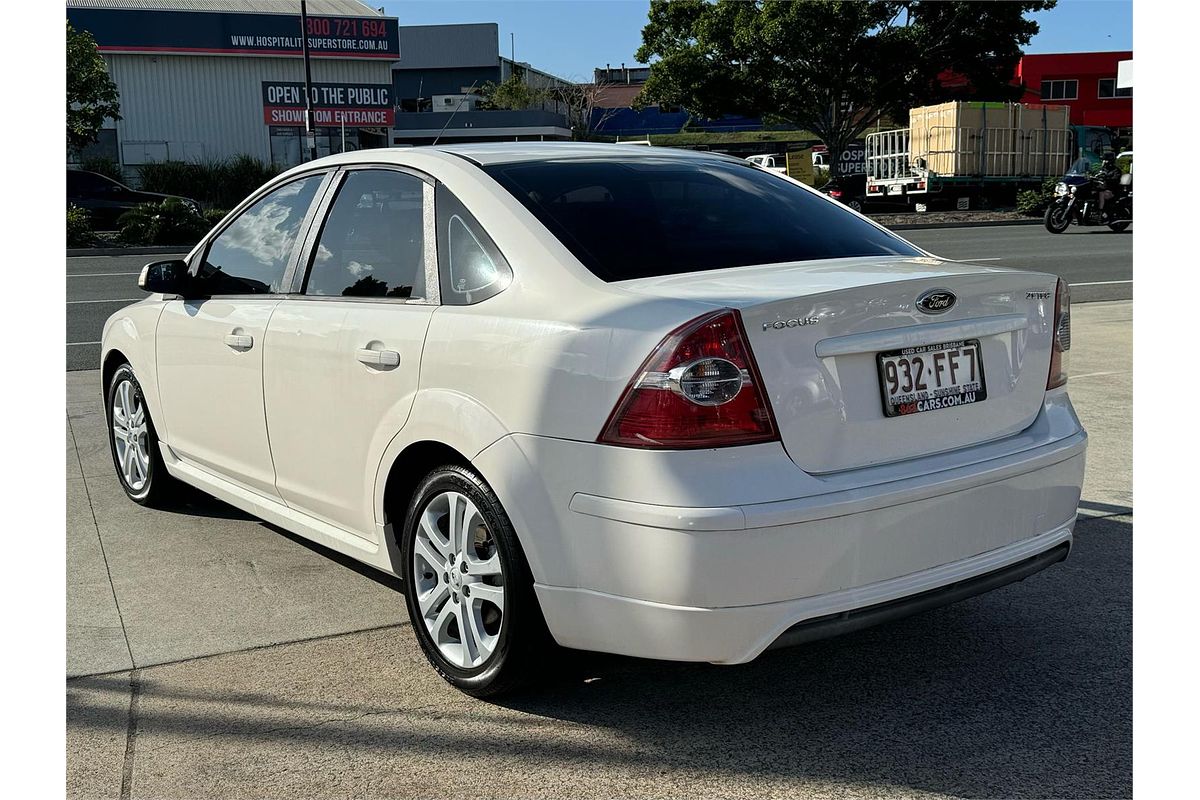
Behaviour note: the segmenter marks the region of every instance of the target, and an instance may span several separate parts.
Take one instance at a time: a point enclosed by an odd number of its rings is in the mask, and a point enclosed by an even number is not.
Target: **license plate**
[[[900,185],[889,186],[887,193],[890,195],[898,195],[903,194],[904,187]]]
[[[972,404],[986,399],[986,390],[979,339],[972,339],[934,344],[878,353],[877,360],[880,376],[884,412],[888,418]]]

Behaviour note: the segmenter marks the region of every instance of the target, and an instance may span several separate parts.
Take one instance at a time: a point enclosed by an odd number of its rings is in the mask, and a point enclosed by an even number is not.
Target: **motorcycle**
[[[1047,231],[1057,234],[1066,231],[1071,224],[1086,226],[1107,225],[1113,232],[1121,232],[1128,228],[1132,221],[1132,176],[1128,173],[1122,175],[1120,187],[1106,204],[1107,219],[1102,219],[1099,207],[1099,193],[1106,188],[1103,180],[1086,174],[1086,167],[1076,171],[1078,167],[1074,166],[1055,186],[1054,199],[1045,212],[1044,225]]]

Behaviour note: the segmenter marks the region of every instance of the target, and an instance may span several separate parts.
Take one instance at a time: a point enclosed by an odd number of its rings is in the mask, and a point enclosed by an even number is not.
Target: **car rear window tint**
[[[843,208],[775,174],[737,162],[673,158],[668,156],[627,160],[561,160],[487,165],[484,169],[530,211],[594,274],[609,282],[631,279],[761,264],[861,256],[921,256],[920,251]]]

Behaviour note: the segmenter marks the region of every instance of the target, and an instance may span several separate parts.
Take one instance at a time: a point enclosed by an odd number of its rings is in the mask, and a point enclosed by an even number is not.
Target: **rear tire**
[[[1108,224],[1109,229],[1114,232],[1120,233],[1126,230],[1132,222],[1124,219],[1123,221],[1112,222]]]
[[[1046,230],[1052,233],[1059,234],[1067,230],[1070,225],[1070,217],[1065,207],[1053,204],[1045,211],[1044,222]]]
[[[416,638],[430,664],[449,684],[474,697],[490,697],[515,690],[535,678],[551,642],[533,588],[532,575],[514,529],[493,490],[471,469],[458,465],[445,465],[430,472],[415,491],[404,521],[401,548],[406,605]]]
[[[124,362],[115,370],[106,392],[106,416],[110,449],[119,482],[129,498],[136,503],[150,507],[165,507],[178,497],[181,484],[168,473],[162,458],[158,437],[140,386],[129,364]]]

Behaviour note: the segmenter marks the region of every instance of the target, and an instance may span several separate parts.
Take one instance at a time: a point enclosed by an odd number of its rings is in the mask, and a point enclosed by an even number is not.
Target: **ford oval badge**
[[[921,294],[916,301],[916,307],[926,314],[940,314],[949,311],[956,303],[956,296],[953,292],[943,289],[932,289]]]

